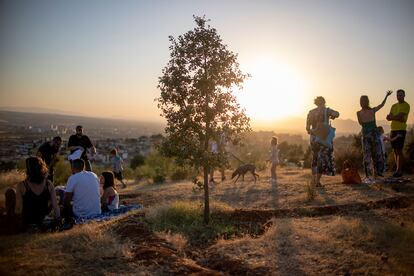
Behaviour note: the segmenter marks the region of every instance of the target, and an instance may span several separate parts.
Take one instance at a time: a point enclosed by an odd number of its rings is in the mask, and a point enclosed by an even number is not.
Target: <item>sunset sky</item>
[[[406,102],[411,104],[410,122],[414,123],[414,1],[365,0],[323,1],[306,0],[302,1],[175,1],[169,0],[137,1],[0,1],[0,107],[21,107],[57,109],[81,115],[155,121],[161,120],[154,98],[158,97],[158,78],[169,57],[169,35],[177,36],[195,27],[192,15],[206,15],[231,50],[239,54],[239,62],[242,70],[253,75],[245,84],[245,88],[238,97],[255,124],[266,125],[278,119],[290,117],[305,117],[309,109],[313,107],[313,97],[320,95],[325,97],[329,106],[339,111],[343,119],[356,119],[360,94],[369,95],[372,105],[380,104],[387,90],[406,89]],[[382,121],[396,99],[394,93],[384,108],[376,117]]]

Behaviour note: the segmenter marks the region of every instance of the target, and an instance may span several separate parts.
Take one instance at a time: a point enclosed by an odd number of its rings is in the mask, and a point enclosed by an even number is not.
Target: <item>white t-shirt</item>
[[[65,192],[69,192],[73,193],[73,211],[76,216],[80,217],[84,217],[96,215],[101,213],[100,196],[100,187],[98,178],[96,174],[92,172],[86,171],[82,171],[70,176],[67,183],[66,187]]]
[[[271,158],[270,158],[272,163],[277,164],[279,163],[279,151],[277,145],[273,146],[271,146]]]

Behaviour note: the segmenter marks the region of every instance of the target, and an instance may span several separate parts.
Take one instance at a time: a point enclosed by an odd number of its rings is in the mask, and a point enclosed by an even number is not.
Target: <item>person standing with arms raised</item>
[[[405,100],[405,91],[402,89],[398,89],[396,95],[398,102],[392,105],[390,112],[387,116],[386,119],[391,122],[391,133],[390,137],[392,141],[391,142],[392,147],[394,152],[396,166],[396,170],[392,177],[402,177],[402,169],[403,149],[405,140],[407,124],[408,115],[410,110],[410,106]]]
[[[381,137],[377,127],[376,120],[376,113],[384,106],[386,102],[388,97],[392,94],[392,91],[387,91],[384,99],[381,104],[375,107],[370,107],[370,104],[368,96],[364,95],[360,97],[360,102],[361,110],[357,112],[358,121],[362,128],[362,141],[363,157],[363,161],[365,172],[367,178],[373,175],[372,167],[377,175],[382,177],[385,169],[385,165],[384,154],[382,146]]]
[[[80,158],[84,161],[85,165],[85,170],[88,171],[92,171],[91,164],[86,153],[86,150],[91,149],[93,153],[96,153],[96,150],[94,146],[88,136],[83,134],[83,127],[79,125],[76,128],[76,134],[70,136],[68,143],[68,148],[72,154],[76,152],[78,150],[82,151]]]

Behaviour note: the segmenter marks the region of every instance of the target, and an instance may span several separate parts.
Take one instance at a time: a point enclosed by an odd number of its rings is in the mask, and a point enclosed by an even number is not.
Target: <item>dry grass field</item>
[[[260,172],[261,177],[255,184],[248,174],[244,181],[233,182],[229,180],[213,185],[211,191],[212,213],[212,226],[206,229],[195,226],[203,197],[202,191],[195,190],[191,182],[168,183],[164,184],[130,183],[126,189],[120,189],[122,201],[129,203],[140,203],[144,205],[145,216],[139,211],[105,223],[94,223],[76,226],[70,230],[58,233],[31,233],[0,237],[0,275],[7,275],[63,275],[87,274],[98,275],[182,275],[187,274],[210,275],[301,275],[358,275],[362,274],[387,275],[413,275],[414,268],[414,182],[395,184],[343,185],[339,176],[323,178],[324,187],[315,189],[310,193],[308,186],[310,174],[309,170],[291,169],[279,169],[277,183],[268,182],[268,172]],[[213,233],[204,240],[200,239],[206,232]],[[178,225],[168,224],[169,219]]]

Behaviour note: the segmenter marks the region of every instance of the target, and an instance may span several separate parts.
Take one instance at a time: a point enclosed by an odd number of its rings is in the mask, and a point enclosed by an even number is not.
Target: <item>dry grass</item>
[[[269,271],[284,275],[369,274],[412,274],[414,270],[414,206],[404,209],[381,209],[357,213],[345,216],[330,216],[311,218],[281,218],[272,220],[272,225],[265,234],[257,238],[246,236],[229,239],[220,239],[201,254],[207,257],[213,254],[222,256],[221,260],[240,260],[251,269],[266,267]],[[138,260],[132,260],[130,244],[120,242],[112,232],[113,222],[108,222],[77,227],[67,232],[48,234],[30,234],[8,237],[0,237],[0,274],[41,274],[56,275],[65,274],[136,275],[139,271],[144,275],[152,275],[160,273],[160,267],[143,266]],[[246,174],[246,180],[235,184],[229,180],[217,184],[211,192],[211,207],[212,213],[224,210],[229,211],[239,208],[256,208],[261,209],[297,207],[313,205],[324,205],[371,201],[404,194],[413,195],[412,183],[405,186],[404,193],[396,191],[387,186],[369,185],[350,186],[341,184],[340,176],[321,178],[325,188],[314,188],[315,196],[312,201],[307,201],[308,193],[305,188],[309,182],[309,170],[291,169],[279,169],[277,183],[267,182],[266,172],[261,172],[261,179],[255,183]],[[190,223],[196,219],[200,222],[203,198],[203,192],[192,192],[193,183],[185,181],[163,184],[130,184],[127,189],[120,189],[121,193],[136,194],[125,200],[145,204],[147,221],[156,220],[176,226],[183,226],[181,219],[185,221],[184,227],[193,236],[202,236],[206,229]],[[158,235],[171,244],[182,254],[194,246],[188,236],[178,231],[168,231],[169,227],[157,229]],[[232,231],[227,224],[221,224],[210,233],[226,233]],[[213,241],[218,236],[212,236]]]
[[[15,188],[17,184],[25,179],[25,175],[24,172],[17,170],[13,170],[6,172],[0,173],[0,209],[5,206],[4,205],[4,201],[5,199],[4,194],[8,188]]]
[[[325,188],[315,188],[315,196],[312,201],[308,201],[307,190],[307,186],[309,182],[310,170],[306,169],[279,168],[277,182],[273,183],[268,181],[268,171],[259,172],[261,178],[255,183],[250,175],[246,175],[244,182],[240,180],[236,182],[229,180],[216,184],[214,189],[210,190],[210,200],[213,202],[221,202],[233,208],[255,208],[260,209],[289,208],[313,205],[318,206],[326,205],[343,204],[358,202],[364,202],[382,199],[402,194],[392,189],[391,185],[344,185],[340,175],[332,177],[323,176],[321,181]],[[127,190],[121,190],[121,193],[137,193],[136,202],[144,204],[145,207],[158,205],[161,203],[169,203],[177,201],[186,201],[203,202],[203,191],[193,192],[194,184],[189,181],[181,181],[183,182],[160,184],[132,184],[128,186]],[[409,183],[404,186],[414,192],[414,183]],[[225,172],[228,180],[230,177],[230,171]]]
[[[315,199],[316,195],[316,190],[315,183],[312,181],[308,181],[308,182],[305,189],[306,193],[306,201],[309,202],[313,201]]]
[[[23,275],[30,271],[30,275],[60,275],[64,274],[75,275],[84,275],[90,273],[94,275],[137,275],[140,270],[143,275],[151,275],[146,269],[130,261],[131,256],[129,244],[122,243],[114,236],[110,230],[110,224],[92,224],[94,223],[75,227],[72,230],[59,233],[39,234],[28,234],[5,237],[1,237],[0,242],[0,248],[2,257],[0,260],[0,274],[6,275]]]
[[[158,236],[162,239],[166,240],[169,243],[173,245],[180,255],[184,254],[186,248],[188,243],[187,238],[186,238],[181,234],[177,233],[165,232],[156,232],[157,236]]]
[[[24,172],[17,170],[13,170],[11,171],[0,173],[0,190],[4,190],[11,187],[15,187],[18,183],[24,180],[25,176]]]
[[[221,240],[209,248],[209,252],[217,254],[227,259],[238,260],[244,260],[252,268],[264,266],[283,275],[298,275],[355,274],[376,274],[409,275],[414,272],[414,221],[412,217],[414,208],[410,206],[410,209],[404,210],[406,214],[404,226],[400,226],[399,219],[395,220],[395,217],[399,217],[400,210],[387,211],[388,213],[374,214],[370,212],[362,213],[361,216],[307,218],[297,219],[272,219],[273,226],[257,240],[247,236],[239,239],[229,240]],[[391,215],[394,219],[385,219]]]

